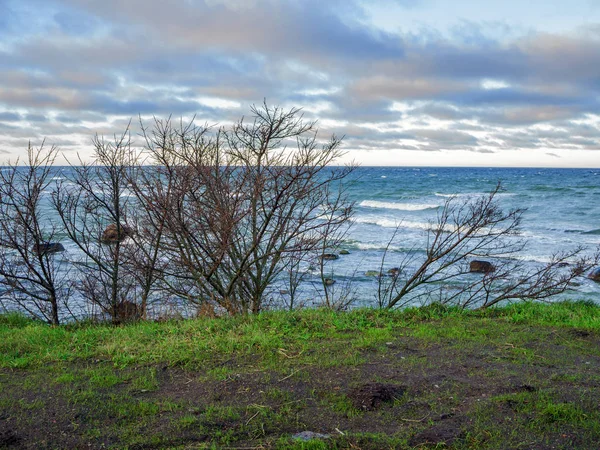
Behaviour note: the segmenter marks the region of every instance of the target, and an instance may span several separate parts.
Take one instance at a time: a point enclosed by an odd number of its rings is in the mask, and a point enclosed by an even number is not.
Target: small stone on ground
[[[326,434],[318,433],[310,431],[302,431],[304,432],[297,433],[292,436],[292,438],[297,440],[308,441],[314,439],[326,439],[330,438],[330,435]]]

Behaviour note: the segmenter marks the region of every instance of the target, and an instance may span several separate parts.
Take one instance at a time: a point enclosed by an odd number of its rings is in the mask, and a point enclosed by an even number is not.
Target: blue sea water
[[[379,271],[384,250],[388,249],[383,271],[399,266],[408,253],[417,254],[425,250],[427,242],[427,229],[436,218],[445,202],[449,200],[459,202],[490,193],[500,181],[503,189],[496,195],[502,209],[525,208],[520,236],[527,241],[526,249],[517,256],[525,263],[525,269],[539,267],[550,260],[554,253],[572,250],[580,245],[592,254],[600,244],[600,169],[459,168],[360,167],[346,181],[350,200],[354,202],[355,208],[352,224],[341,246],[348,254],[325,264],[326,275],[336,280],[335,288],[340,296],[345,286],[356,307],[376,305],[377,277],[367,276],[366,271]],[[584,273],[568,291],[557,298],[584,299],[600,302],[600,284],[587,279]],[[323,300],[323,292],[316,269],[305,267],[307,274],[300,292],[306,305],[317,305]],[[77,247],[62,235],[67,252],[56,256],[67,263],[77,261],[80,256]],[[277,296],[287,288],[283,285],[274,287],[271,304],[279,307],[285,300],[285,295]],[[68,176],[68,168],[63,168],[56,178]]]
[[[435,220],[444,202],[451,198],[460,201],[489,193],[501,181],[502,191],[496,196],[502,209],[524,208],[521,236],[528,244],[519,257],[532,267],[548,262],[554,253],[584,246],[591,254],[600,244],[600,169],[466,168],[361,167],[352,175],[350,197],[356,204],[354,223],[344,244],[350,254],[330,263],[328,269],[337,276],[352,277],[358,285],[357,298],[363,302],[372,302],[375,279],[363,276],[367,270],[379,270],[382,253],[398,226],[398,231],[390,246],[385,267],[394,267],[406,255],[405,251],[425,248],[428,223]],[[600,285],[581,276],[563,298],[600,300]]]

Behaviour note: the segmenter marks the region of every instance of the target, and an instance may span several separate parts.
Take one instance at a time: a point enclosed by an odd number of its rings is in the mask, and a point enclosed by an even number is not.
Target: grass
[[[14,314],[0,316],[0,417],[0,448],[8,426],[20,445],[32,447],[183,448],[253,447],[287,449],[356,448],[512,448],[545,447],[584,448],[600,440],[600,415],[596,399],[600,397],[600,307],[583,301],[548,304],[520,303],[482,311],[465,311],[439,305],[395,311],[364,309],[343,313],[320,310],[275,312],[221,319],[200,319],[162,323],[144,322],[117,327],[91,323],[51,327]],[[401,397],[366,411],[358,408],[351,397],[352,388],[372,382],[402,385],[407,392]],[[306,429],[330,435],[328,440],[297,441],[292,434]],[[48,433],[43,423],[56,422],[56,433]]]

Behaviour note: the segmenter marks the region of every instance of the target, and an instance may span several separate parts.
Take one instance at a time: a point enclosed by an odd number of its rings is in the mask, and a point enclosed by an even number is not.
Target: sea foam
[[[365,200],[361,202],[360,201],[359,206],[363,207],[383,209],[390,209],[408,211],[419,211],[439,208],[440,205],[432,204],[416,204],[408,203],[390,202],[370,200]]]
[[[434,223],[402,220],[390,218],[373,216],[359,216],[352,219],[356,223],[377,225],[386,228],[414,229],[423,230],[431,230],[438,226]],[[448,223],[444,228],[445,231],[451,231],[455,228]]]

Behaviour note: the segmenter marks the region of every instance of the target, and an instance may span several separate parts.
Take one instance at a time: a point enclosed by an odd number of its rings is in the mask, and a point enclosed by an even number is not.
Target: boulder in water
[[[334,284],[335,284],[335,280],[334,280],[330,278],[325,278],[324,282],[326,286],[330,286]]]
[[[475,260],[470,262],[470,272],[475,273],[488,273],[492,272],[496,269],[495,268],[490,262],[486,261],[479,260]]]
[[[377,277],[381,276],[381,273],[378,271],[372,270],[370,270],[365,272],[365,276],[370,277]]]
[[[324,253],[326,254],[321,255],[321,259],[326,261],[329,260],[336,260],[340,257],[338,255],[329,253]]]
[[[400,273],[400,269],[396,267],[394,268],[392,268],[387,271],[387,274],[392,277],[398,277]]]
[[[351,253],[347,250],[343,249],[341,250],[340,250],[339,254],[342,255],[347,255]]]
[[[121,225],[119,231],[116,224],[109,224],[103,232],[101,238],[101,242],[105,244],[113,244],[118,242],[122,242],[126,238],[132,235],[132,229],[126,225]]]
[[[64,246],[60,243],[41,243],[38,245],[34,245],[32,249],[34,254],[49,254],[61,252],[65,251]]]
[[[588,276],[588,278],[594,281],[599,282],[600,282],[600,267],[593,269],[592,271]]]

